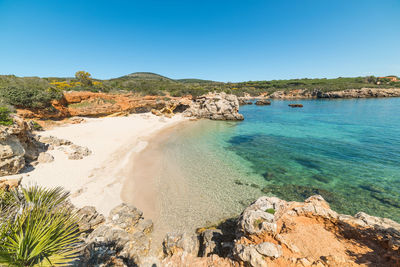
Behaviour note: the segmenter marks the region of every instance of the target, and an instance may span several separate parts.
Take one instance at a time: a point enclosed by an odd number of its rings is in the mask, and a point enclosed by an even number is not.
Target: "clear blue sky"
[[[139,71],[155,72],[172,78],[187,78],[192,77],[224,81],[268,80],[273,79],[378,75],[400,75],[400,0],[280,0],[270,1],[266,0],[226,1],[210,0],[192,1],[148,0],[144,1],[98,0],[0,0],[0,74],[14,74],[20,76],[73,76],[77,70],[88,70],[95,78],[112,78]]]

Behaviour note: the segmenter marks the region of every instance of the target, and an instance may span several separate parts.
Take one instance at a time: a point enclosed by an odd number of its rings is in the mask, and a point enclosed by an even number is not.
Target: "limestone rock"
[[[278,258],[282,255],[282,249],[280,245],[276,245],[272,243],[268,242],[264,242],[255,246],[256,250],[262,255],[269,257]]]
[[[190,117],[202,118],[206,118],[214,120],[244,120],[243,115],[238,113],[239,109],[239,103],[238,98],[234,95],[229,95],[225,93],[209,93],[209,94],[201,96],[195,99],[189,109],[185,110],[184,115]]]
[[[207,229],[201,233],[201,242],[202,240],[200,255],[204,257],[210,256],[212,254],[216,254],[220,255],[222,252],[221,244],[223,240],[222,238],[223,234],[221,230],[217,229]]]
[[[36,140],[33,135],[31,126],[20,118],[15,116],[13,118],[14,123],[10,126],[0,126],[0,176],[16,174],[23,168],[25,167],[25,164],[36,160],[40,152],[45,151],[45,146]]]
[[[37,138],[37,139],[39,142],[54,146],[58,146],[67,145],[72,145],[72,142],[68,140],[64,139],[60,139],[56,137],[52,136],[42,136],[38,135]]]
[[[54,161],[54,157],[50,154],[49,153],[41,152],[38,157],[37,161],[40,163],[49,163]]]
[[[94,207],[92,206],[85,206],[77,211],[77,213],[79,224],[79,228],[81,232],[89,233],[93,231],[96,227],[105,221],[105,219],[103,215],[98,213]]]
[[[142,216],[142,212],[130,205],[126,204],[121,204],[114,208],[110,213],[104,223],[100,222],[105,218],[100,216],[93,211],[93,207],[86,207],[82,214],[83,223],[79,226],[85,229],[94,229],[85,239],[85,246],[80,261],[75,265],[80,266],[125,266],[123,265],[115,265],[115,261],[119,264],[128,262],[131,265],[135,266],[140,264],[143,258],[147,257],[150,247],[150,239],[149,235],[152,231],[152,221],[146,220]]]
[[[239,244],[235,246],[234,250],[234,254],[237,259],[253,267],[267,267],[268,265],[264,258],[257,250],[254,245],[247,245]]]
[[[86,147],[75,145],[74,144],[70,146],[71,151],[67,152],[68,156],[68,159],[73,160],[77,160],[82,159],[87,156],[89,156],[92,152]]]
[[[163,247],[164,255],[167,256],[171,256],[177,254],[185,254],[185,255],[189,254],[195,256],[197,256],[199,251],[199,241],[197,235],[193,234],[192,235],[185,233],[181,234],[175,233],[169,233],[166,237],[163,242]]]

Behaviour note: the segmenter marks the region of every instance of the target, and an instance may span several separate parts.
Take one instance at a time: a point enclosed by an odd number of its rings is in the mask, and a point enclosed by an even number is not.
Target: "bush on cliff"
[[[41,108],[46,108],[51,106],[51,101],[54,99],[58,99],[61,97],[61,93],[56,90],[52,90],[51,88],[43,89],[31,87],[23,86],[18,87],[16,86],[9,86],[0,88],[0,97],[7,103],[16,107],[21,108],[34,108],[32,109]]]
[[[0,125],[8,126],[13,124],[13,121],[11,117],[10,116],[11,111],[8,107],[4,106],[0,106]]]
[[[76,217],[66,205],[66,200],[69,194],[65,192],[59,187],[52,189],[47,189],[36,186],[27,187],[11,192],[6,192],[1,195],[0,218],[0,266],[4,265],[13,266],[65,266],[76,258],[77,253],[76,248],[79,244],[78,239],[79,234]]]

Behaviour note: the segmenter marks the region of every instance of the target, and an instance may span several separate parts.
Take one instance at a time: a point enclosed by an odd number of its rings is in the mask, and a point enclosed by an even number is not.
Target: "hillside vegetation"
[[[400,81],[378,78],[373,76],[348,78],[323,79],[302,79],[259,81],[251,81],[234,83],[228,82],[219,82],[207,80],[195,79],[180,79],[176,80],[156,74],[147,72],[142,72],[134,73],[117,78],[106,80],[100,80],[92,78],[89,72],[82,71],[78,71],[74,78],[67,78],[51,77],[47,78],[31,77],[17,77],[13,75],[6,75],[0,76],[0,101],[7,104],[20,108],[40,109],[47,108],[52,109],[51,101],[61,97],[63,91],[85,91],[119,93],[122,92],[131,92],[140,95],[163,95],[180,96],[187,95],[198,96],[211,91],[224,92],[231,93],[240,96],[246,93],[255,96],[264,93],[271,93],[281,90],[291,90],[302,89],[311,91],[315,90],[324,91],[334,91],[350,89],[357,89],[366,87],[371,88],[383,88],[400,87]]]

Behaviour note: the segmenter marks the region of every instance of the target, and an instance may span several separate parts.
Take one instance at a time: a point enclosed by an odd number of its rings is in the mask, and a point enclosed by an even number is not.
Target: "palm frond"
[[[52,189],[47,189],[36,186],[32,186],[27,188],[22,188],[20,192],[15,192],[14,197],[16,205],[0,218],[0,264],[6,264],[12,266],[64,266],[69,262],[75,259],[77,254],[79,231],[77,223],[77,216],[64,205],[69,194],[59,187]]]

